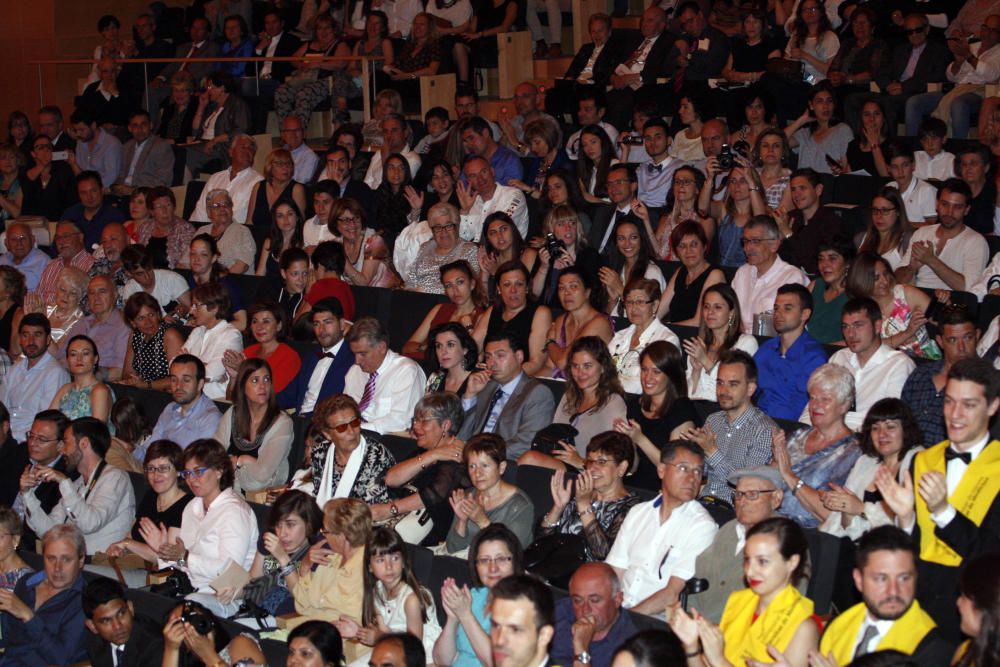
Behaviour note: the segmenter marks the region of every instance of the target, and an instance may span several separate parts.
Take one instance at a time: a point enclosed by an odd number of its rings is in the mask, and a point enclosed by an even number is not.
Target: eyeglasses
[[[355,216],[341,216],[337,218],[337,221],[346,224],[355,224],[360,222],[359,218]]]
[[[478,566],[487,567],[493,565],[500,566],[512,563],[513,557],[509,555],[505,556],[487,557],[476,557],[475,562]]]
[[[219,209],[232,208],[232,204],[226,203],[221,203],[217,204],[208,204],[207,207],[209,209]]]
[[[926,26],[921,26],[921,27],[910,29],[905,29],[904,34],[908,36],[911,35],[918,34],[922,33],[926,31]]]
[[[433,233],[444,231],[455,227],[455,224],[449,223],[450,224],[431,226],[430,228]]]
[[[744,237],[742,240],[742,245],[747,246],[751,246],[755,247],[765,243],[778,240],[774,238],[760,238]]]
[[[42,444],[49,444],[60,441],[60,438],[44,438],[39,435],[29,431],[25,433],[26,441],[31,441],[33,440]]]
[[[345,433],[349,429],[356,429],[360,427],[361,423],[360,418],[354,418],[353,420],[329,427],[333,431],[340,433]]]
[[[697,478],[702,478],[705,474],[705,469],[702,467],[692,467],[685,463],[681,463],[677,464],[669,462],[665,464],[675,468],[683,475],[691,474]]]
[[[159,466],[145,466],[145,474],[160,474],[165,475],[171,473],[174,469],[173,465],[167,464]]]
[[[759,490],[755,489],[753,490],[739,491],[735,489],[732,493],[734,501],[735,500],[757,501],[761,494],[767,494],[777,492],[773,489],[769,490]]]
[[[596,465],[599,466],[604,466],[613,461],[605,457],[594,459],[587,458],[584,463],[585,467],[588,467]]]
[[[193,477],[201,478],[212,468],[206,466],[196,468],[183,470],[178,473],[180,478],[187,480]]]
[[[872,208],[871,211],[873,215],[883,216],[887,216],[896,211],[896,207],[888,207],[884,208]]]
[[[652,300],[643,300],[634,299],[630,300],[626,300],[624,303],[626,307],[640,306],[652,303]]]

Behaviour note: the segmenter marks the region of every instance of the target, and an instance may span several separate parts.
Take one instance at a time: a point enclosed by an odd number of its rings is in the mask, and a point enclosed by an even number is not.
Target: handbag
[[[565,441],[575,446],[575,437],[580,433],[572,424],[562,423],[553,423],[543,428],[536,433],[531,445],[531,450],[551,456],[553,452],[561,450],[561,441]]]
[[[784,58],[774,58],[767,61],[766,66],[766,72],[770,74],[778,77],[790,83],[801,83],[803,80],[803,62]]]
[[[169,571],[167,578],[162,583],[156,584],[150,587],[150,592],[156,594],[177,599],[181,599],[194,592],[193,586],[187,574],[180,570],[170,568],[169,570],[161,571],[161,573]]]
[[[547,581],[552,585],[564,589],[568,589],[569,579],[579,566],[587,562],[585,539],[580,534],[552,533],[535,540],[524,552],[525,569]]]
[[[414,511],[408,512],[401,517],[394,527],[396,531],[403,539],[407,544],[420,544],[430,533],[434,527],[434,523],[429,511],[425,507]]]

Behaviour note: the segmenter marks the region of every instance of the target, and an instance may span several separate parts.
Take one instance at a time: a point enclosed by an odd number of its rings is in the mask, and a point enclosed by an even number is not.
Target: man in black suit
[[[291,61],[280,62],[256,63],[259,75],[256,79],[252,76],[253,68],[248,69],[249,76],[244,79],[242,93],[245,98],[257,98],[258,104],[250,104],[253,111],[253,127],[262,133],[266,122],[266,113],[273,109],[273,98],[276,90],[293,70]],[[258,36],[258,40],[255,46],[255,55],[259,57],[289,57],[295,54],[301,44],[299,38],[285,30],[284,19],[280,11],[272,8],[266,11],[263,18],[263,30]]]
[[[179,71],[184,70],[190,72],[194,79],[196,87],[200,86],[200,82],[214,69],[214,63],[208,62],[172,62],[167,65],[158,76],[151,81],[148,96],[151,115],[155,115],[170,92],[169,82],[172,76]],[[190,42],[179,45],[174,54],[175,58],[183,59],[196,58],[213,58],[219,54],[219,46],[210,39],[211,31],[211,26],[206,18],[195,18],[191,23],[189,30]]]
[[[640,29],[642,40],[635,49],[620,62],[616,63],[609,80],[612,89],[607,93],[609,116],[608,120],[620,130],[627,128],[631,118],[632,106],[644,102],[655,103],[659,109],[663,91],[655,86],[658,78],[669,76],[668,55],[674,46],[675,36],[666,30],[667,16],[663,9],[657,5],[652,5],[643,12]]]
[[[634,40],[625,33],[613,30],[610,16],[604,13],[595,13],[589,18],[588,29],[591,41],[583,45],[574,57],[563,78],[555,80],[553,90],[546,98],[546,111],[557,118],[562,119],[563,114],[571,114],[577,109],[577,89],[581,86],[597,85],[602,90],[608,85],[615,66],[635,47]]]
[[[612,236],[615,225],[626,219],[640,226],[644,224],[632,208],[636,204],[637,178],[635,171],[622,163],[611,168],[608,173],[607,188],[608,195],[611,200],[611,205],[602,205],[595,210],[588,238],[590,246],[596,249],[603,257],[608,257],[615,252],[615,244]],[[647,207],[651,225],[658,221],[661,209]]]
[[[44,410],[36,415],[30,431],[26,436],[27,462],[22,458],[4,464],[9,468],[17,465],[18,483],[19,489],[20,476],[28,467],[45,466],[67,475],[67,462],[60,452],[63,441],[63,435],[69,425],[69,419],[59,410]],[[45,513],[51,512],[62,498],[58,482],[46,481],[38,484],[33,491]],[[21,542],[23,548],[33,550],[38,537],[25,522],[24,532]],[[26,508],[20,491],[13,501],[12,507],[24,519]],[[75,472],[71,475],[74,479],[79,475]]]
[[[708,92],[708,78],[720,78],[730,53],[729,40],[721,31],[709,25],[700,5],[694,0],[682,3],[678,8],[677,17],[683,31],[680,38],[676,40],[667,60],[667,67],[674,79],[674,89],[686,92]]]
[[[338,198],[350,198],[358,202],[364,210],[369,220],[375,220],[375,202],[374,193],[369,186],[362,181],[353,178],[352,161],[348,149],[339,145],[331,148],[326,154],[324,164],[317,178],[321,182],[327,179],[335,188],[336,192],[334,196]]]
[[[83,592],[82,605],[85,617],[85,625],[91,634],[86,640],[88,656],[93,667],[145,667],[159,662],[163,652],[163,639],[162,632],[154,621],[144,616],[135,614],[133,603],[126,599],[125,590],[119,582],[105,577],[99,577],[89,582]]]
[[[137,17],[133,26],[133,39],[125,55],[130,59],[170,58],[174,52],[172,45],[164,40],[156,37],[157,26],[153,14],[145,13]],[[146,84],[156,78],[165,67],[167,63],[124,63],[118,78],[120,91],[129,98],[128,109],[146,108],[145,94]]]
[[[38,113],[38,134],[47,136],[51,140],[53,153],[76,149],[76,140],[65,131],[63,114],[60,108],[54,105],[49,105],[41,108]]]

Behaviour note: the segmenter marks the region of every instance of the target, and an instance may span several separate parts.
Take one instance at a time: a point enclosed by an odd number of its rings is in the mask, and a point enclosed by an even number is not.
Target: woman
[[[879,101],[872,99],[865,102],[861,110],[860,126],[854,131],[855,137],[848,145],[845,158],[846,162],[834,169],[834,174],[845,172],[866,171],[870,176],[889,177],[888,163],[883,151],[887,147],[888,131],[884,109]]]
[[[668,151],[669,155],[681,160],[689,162],[694,162],[706,159],[702,146],[701,137],[703,122],[706,118],[707,109],[703,100],[692,94],[680,96],[678,107],[678,117],[683,128],[674,135]]]
[[[303,217],[299,208],[292,200],[281,200],[274,205],[271,216],[272,220],[268,237],[263,241],[255,273],[259,276],[276,277],[280,276],[281,256],[288,249],[303,247]]]
[[[703,227],[695,221],[686,220],[675,227],[670,234],[670,242],[673,256],[680,260],[681,266],[672,274],[662,297],[654,308],[656,319],[682,326],[701,326],[701,315],[698,306],[706,289],[713,285],[725,282],[725,276],[722,270],[709,263],[706,258],[708,240]]]
[[[131,473],[142,474],[144,469],[134,455],[135,448],[151,435],[153,424],[143,410],[139,403],[128,397],[124,397],[115,401],[110,412],[110,429],[113,434],[108,450],[103,457],[108,464]]]
[[[909,353],[921,358],[940,359],[943,353],[926,329],[928,307],[932,306],[930,296],[916,287],[898,283],[890,265],[882,256],[865,253],[856,258],[847,277],[846,288],[851,295],[861,295],[873,298],[878,304],[883,317],[881,334],[884,344]]]
[[[563,312],[555,319],[549,329],[544,349],[546,356],[544,363],[536,374],[541,377],[565,378],[563,370],[567,365],[570,350],[576,341],[584,337],[595,336],[607,345],[615,334],[608,316],[594,307],[593,300],[594,287],[588,274],[580,268],[570,266],[562,271],[558,280],[558,295]]]
[[[435,664],[456,667],[478,667],[484,664],[491,664],[492,654],[490,638],[490,593],[494,585],[505,577],[523,574],[523,549],[516,535],[504,524],[492,524],[476,534],[469,549],[468,558],[470,574],[470,585],[460,586],[450,577],[445,580],[441,590],[442,605],[446,613],[446,622],[434,647],[432,658]]]
[[[226,320],[230,305],[228,290],[220,283],[214,282],[195,287],[191,292],[192,304],[190,314],[190,321],[195,327],[186,340],[181,352],[192,354],[200,359],[206,367],[206,380],[203,391],[206,396],[213,399],[225,399],[229,379],[224,364],[224,355],[226,351],[243,352],[243,341],[241,333]]]
[[[763,190],[763,195],[769,209],[773,211],[782,207],[786,210],[792,210],[789,187],[791,170],[787,168],[789,153],[789,144],[788,139],[784,132],[779,129],[772,127],[760,132],[754,145],[760,186]]]
[[[236,92],[238,82],[227,71],[215,71],[207,76],[205,91],[200,94],[193,121],[196,142],[186,148],[186,166],[192,175],[196,176],[203,171],[212,172],[230,165],[229,149],[231,141],[237,134],[249,134],[251,127],[251,114],[249,105]]]
[[[509,184],[535,199],[541,198],[547,175],[552,169],[560,169],[568,166],[568,159],[561,147],[562,141],[560,128],[553,120],[543,117],[525,123],[523,130],[523,140],[531,154],[524,172],[524,180],[513,179]]]
[[[8,220],[12,220],[20,216],[24,196],[19,178],[20,171],[24,165],[21,154],[15,146],[10,144],[0,146],[0,223],[6,226]]]
[[[828,78],[837,87],[841,100],[856,92],[869,93],[869,83],[877,78],[881,71],[890,66],[892,57],[890,47],[881,39],[875,37],[876,24],[881,20],[870,7],[858,6],[859,11],[852,11],[849,18],[853,39],[842,42],[828,69]]]
[[[427,218],[429,211],[436,203],[447,203],[458,208],[460,204],[456,190],[456,180],[449,163],[439,158],[431,163],[430,168],[429,191],[419,191],[411,185],[404,188],[404,193],[410,205],[410,212],[406,218],[411,225]],[[421,171],[428,167],[424,166]]]
[[[698,336],[683,341],[683,348],[687,355],[686,377],[689,397],[693,400],[716,401],[716,385],[719,358],[723,352],[732,349],[741,349],[752,356],[758,348],[757,340],[751,335],[740,333],[741,320],[740,305],[735,293],[727,283],[719,283],[704,290],[701,303],[701,323]]]
[[[292,114],[302,119],[304,127],[308,127],[312,111],[321,102],[327,100],[331,86],[328,79],[332,79],[333,107],[336,112],[347,111],[347,98],[357,97],[360,92],[346,70],[347,64],[343,61],[321,62],[320,58],[328,56],[344,57],[352,55],[348,41],[339,38],[337,22],[329,15],[316,16],[314,38],[310,41],[305,41],[292,56],[303,59],[299,62],[292,62],[295,70],[275,92],[275,111],[280,122]]]
[[[558,285],[562,272],[573,266],[586,273],[591,285],[600,285],[598,271],[603,261],[598,252],[589,246],[580,215],[568,204],[555,205],[546,215],[543,224],[544,242],[540,243],[537,252],[538,260],[532,281],[532,293],[544,304],[551,307],[558,305]],[[593,295],[595,307],[603,310],[603,288],[599,288],[597,293]],[[552,248],[557,247],[559,251],[553,256]]]
[[[151,188],[147,187],[136,187],[129,196],[128,201],[129,219],[124,224],[125,229],[132,244],[137,244],[139,241],[139,230],[142,225],[152,220],[152,215],[148,197]]]
[[[541,201],[543,212],[546,215],[556,207],[563,205],[568,206],[575,211],[585,232],[591,228],[591,220],[587,212],[588,205],[581,192],[579,181],[567,168],[551,169],[546,176]]]
[[[429,341],[435,340],[430,335],[431,331],[449,323],[455,323],[471,335],[486,306],[487,300],[478,277],[468,262],[463,259],[439,267],[440,282],[449,301],[445,303],[435,304],[429,311],[420,325],[403,347],[402,354],[418,360],[425,359]]]
[[[900,484],[909,468],[913,456],[922,450],[923,437],[918,423],[909,407],[898,398],[883,398],[871,406],[861,428],[859,445],[862,454],[852,468],[843,486],[830,483],[830,490],[820,492],[821,503],[830,513],[820,526],[820,530],[838,536],[846,536],[856,540],[869,530],[884,525],[894,525],[895,515],[876,486],[875,481],[877,469],[884,467]]]
[[[24,316],[24,311],[21,305],[24,301],[26,293],[25,276],[13,266],[3,265],[0,268],[0,314],[0,348],[10,351],[13,334],[13,325],[15,318],[19,321]]]
[[[624,315],[623,302],[625,285],[636,279],[648,279],[657,282],[662,292],[667,285],[661,270],[654,260],[654,251],[644,225],[641,226],[626,218],[615,226],[612,234],[617,252],[612,258],[610,267],[601,267],[598,275],[608,294],[607,313],[620,317]]]
[[[30,155],[33,144],[34,133],[29,119],[25,113],[16,109],[9,114],[7,125],[8,130],[6,143],[14,147],[17,151],[24,166],[30,165],[32,159]]]
[[[740,667],[745,664],[770,664],[774,658],[770,651],[775,649],[788,667],[805,667],[811,662],[809,655],[817,650],[819,641],[819,621],[814,616],[814,604],[795,588],[807,569],[808,545],[804,532],[795,522],[783,517],[773,517],[760,522],[747,531],[743,571],[750,587],[730,594],[720,625],[716,626],[702,617],[693,617],[678,606],[669,619],[672,628],[684,645],[688,667]]]
[[[210,223],[199,228],[198,233],[210,235],[218,245],[221,255],[219,261],[230,273],[239,274],[245,273],[253,266],[256,253],[256,245],[249,226],[241,223],[234,224],[233,209],[233,201],[228,191],[223,189],[214,189],[207,194],[206,201]]]
[[[170,97],[163,103],[157,119],[155,133],[162,138],[173,144],[181,144],[186,143],[193,138],[195,131],[194,119],[199,105],[192,102],[195,86],[194,78],[188,70],[176,72],[171,78],[170,84],[171,88]],[[186,156],[185,151],[175,151],[175,157]]]
[[[449,500],[455,516],[445,542],[447,554],[455,554],[467,550],[477,533],[494,524],[502,524],[512,531],[522,548],[532,541],[534,519],[532,502],[525,492],[516,486],[503,480],[502,476],[507,467],[506,444],[502,438],[492,433],[481,433],[470,438],[463,451],[463,462],[467,469],[473,487],[467,491],[455,488]]]
[[[455,516],[449,500],[456,489],[472,486],[467,467],[461,461],[465,443],[455,437],[464,417],[459,394],[440,390],[429,392],[422,397],[415,407],[411,431],[420,453],[394,465],[385,473],[386,484],[393,489],[404,487],[415,491],[410,495],[399,499],[395,503],[400,514],[414,513],[415,522],[422,530],[405,520],[396,524],[396,528],[409,542],[435,545],[444,540]]]
[[[787,441],[784,431],[776,428],[772,435],[773,459],[790,491],[785,493],[779,513],[791,518],[805,528],[817,528],[831,513],[822,503],[822,492],[832,485],[843,485],[849,472],[861,454],[857,436],[845,425],[844,418],[854,402],[854,380],[849,370],[829,363],[821,366],[812,373],[807,384],[809,399],[807,410],[812,426],[798,430]]]
[[[234,351],[228,351],[224,355],[223,362],[231,380],[235,379],[244,360],[254,358],[267,362],[271,370],[274,393],[281,393],[297,375],[302,364],[298,353],[282,341],[288,337],[290,326],[284,310],[280,305],[274,302],[255,303],[248,311],[251,332],[256,342],[244,350],[242,355]],[[231,383],[227,393],[232,394],[234,387]]]
[[[478,320],[473,336],[479,348],[483,349],[484,342],[491,334],[501,331],[510,331],[525,344],[524,372],[529,375],[535,375],[546,361],[545,342],[552,321],[551,312],[546,306],[529,302],[528,294],[529,273],[522,264],[517,260],[506,262],[498,267],[496,272],[497,292],[498,299]]]
[[[178,331],[163,320],[161,307],[156,298],[142,290],[128,297],[123,312],[124,319],[133,330],[126,353],[122,383],[165,391],[170,390],[170,380],[168,376],[169,361],[179,353],[184,344],[184,338]]]
[[[0,550],[0,588],[12,592],[17,582],[25,575],[30,574],[34,571],[19,555],[17,551],[23,531],[23,522],[16,512],[6,507],[0,507]]]
[[[855,256],[854,245],[845,239],[834,238],[827,242],[820,243],[817,262],[819,275],[811,281],[808,287],[812,296],[813,305],[807,328],[811,336],[819,342],[825,344],[843,344],[844,339],[841,326],[842,310],[848,299],[846,286],[848,273]]]
[[[465,32],[456,35],[453,47],[453,57],[457,71],[459,84],[469,84],[472,80],[470,62],[472,51],[475,50],[478,62],[495,62],[497,58],[497,40],[499,36],[510,31],[518,15],[518,3],[514,0],[480,0]]]
[[[215,70],[228,72],[235,80],[247,75],[248,63],[239,59],[254,56],[254,44],[248,39],[249,27],[245,18],[237,14],[225,17],[223,24],[223,40],[219,54],[219,58],[227,58],[235,60],[235,62],[217,62],[213,65]]]
[[[860,240],[856,239],[859,254],[870,253],[882,256],[889,264],[893,272],[901,265],[908,249],[913,230],[912,226],[908,220],[904,204],[897,187],[885,187],[873,198],[870,210],[871,219],[866,230]]]
[[[464,397],[469,376],[476,367],[479,356],[479,349],[466,328],[455,322],[447,322],[431,330],[429,338],[432,343],[434,352],[429,365],[430,372],[426,386],[426,392],[446,391]]]
[[[408,215],[411,209],[405,190],[413,181],[410,165],[404,156],[397,152],[387,157],[383,166],[383,178],[375,193],[375,207],[378,226],[376,230],[385,238],[388,245],[392,246],[400,232],[407,226]]]
[[[829,82],[821,81],[811,88],[806,108],[800,116],[784,129],[789,145],[798,154],[798,168],[810,168],[820,173],[833,174],[836,168],[838,174],[845,169],[844,159],[849,145],[853,138],[853,133],[847,124],[834,121],[836,101],[833,88]],[[800,8],[804,5],[817,2],[815,0],[804,0]],[[835,167],[828,161],[827,156],[838,165]]]
[[[753,86],[738,98],[743,101],[743,124],[737,131],[730,133],[730,144],[734,146],[741,143],[748,149],[756,144],[761,134],[766,130],[771,128],[775,119],[775,113],[773,103],[770,97],[761,86]]]
[[[154,266],[161,268],[179,269],[190,268],[189,248],[195,235],[195,228],[188,222],[183,220],[176,215],[176,202],[172,189],[165,187],[155,187],[150,190],[147,199],[152,215],[151,219],[144,221],[138,228],[139,243],[146,246],[147,250],[153,256]]]
[[[803,0],[798,5],[795,18],[789,31],[790,37],[784,51],[784,59],[801,62],[801,79],[790,81],[775,76],[767,78],[772,96],[778,103],[779,122],[788,122],[804,105],[809,96],[809,85],[825,82],[830,64],[840,48],[840,42],[825,11],[823,0]]]
[[[414,17],[410,34],[397,58],[391,63],[391,67],[388,71],[393,81],[398,82],[416,80],[423,76],[433,76],[437,74],[444,54],[438,36],[438,30],[434,18],[429,14],[421,12]]]
[[[625,488],[623,478],[629,471],[635,458],[634,446],[628,436],[613,432],[605,432],[594,437],[587,446],[584,467],[574,481],[566,479],[564,470],[555,471],[551,481],[553,507],[543,516],[538,533],[539,538],[552,534],[581,535],[587,561],[602,561],[606,557],[629,510],[640,501],[638,496]]]
[[[354,43],[353,55],[358,56],[380,57],[383,59],[370,61],[370,67],[377,72],[394,66],[394,50],[392,41],[389,37],[389,19],[385,12],[380,10],[373,10],[366,16],[364,35]],[[355,84],[360,86],[362,70],[360,61],[354,61],[349,64],[347,68],[348,73],[355,78]],[[376,78],[380,78],[376,73]]]
[[[323,667],[339,667],[344,663],[343,641],[336,627],[329,623],[321,621],[309,621],[297,626],[289,633],[287,641],[288,649],[288,656],[285,667],[304,667],[308,665],[319,665]]]
[[[709,159],[706,164],[707,178],[701,188],[697,205],[699,209],[709,211],[712,220],[718,223],[718,240],[720,263],[725,267],[735,269],[747,262],[742,243],[743,228],[753,216],[767,214],[767,205],[758,173],[755,169],[738,167],[730,172],[725,199],[720,201],[714,199],[713,184],[719,169],[717,160]]]
[[[72,379],[57,391],[50,404],[50,409],[58,409],[71,420],[87,416],[92,416],[107,424],[114,395],[109,387],[97,378],[97,370],[100,358],[96,344],[86,335],[74,335],[69,341],[66,347],[67,366]]]
[[[676,335],[655,316],[660,297],[659,285],[654,280],[638,279],[627,284],[625,291],[625,309],[630,325],[616,332],[609,343],[608,348],[617,369],[624,391],[630,394],[641,394],[641,374],[639,358],[643,350],[652,343],[658,341],[666,341],[679,348],[680,342]]]
[[[164,639],[162,667],[178,667],[192,663],[213,666],[224,664],[265,664],[266,660],[257,641],[250,634],[242,634],[232,637],[208,606],[196,601],[186,600],[172,609],[166,617],[163,632]],[[204,634],[189,621],[192,616],[207,621],[208,629]]]
[[[421,245],[415,262],[406,280],[406,289],[436,294],[444,294],[440,270],[442,266],[458,261],[466,261],[478,274],[478,249],[476,245],[460,238],[458,233],[460,218],[458,209],[448,203],[437,203],[428,211],[427,220],[433,237]]]
[[[330,231],[334,232],[343,245],[346,259],[343,280],[358,286],[391,287],[398,285],[395,273],[389,268],[388,261],[389,254],[387,243],[377,231],[368,226],[363,208],[354,200],[350,198],[335,199],[330,215]],[[401,160],[408,172],[409,167],[405,160]]]
[[[493,293],[497,286],[497,269],[508,262],[520,262],[526,269],[530,276],[536,269],[536,262],[539,254],[536,249],[526,244],[511,217],[506,212],[498,211],[488,215],[483,224],[483,233],[478,252],[477,259],[481,272],[487,275],[481,279],[488,293]]]
[[[356,401],[345,394],[336,394],[320,401],[313,412],[312,424],[317,440],[312,446],[311,461],[313,472],[314,495],[321,506],[330,498],[359,498],[370,506],[374,520],[379,521],[391,516],[388,490],[385,483],[385,472],[395,464],[395,458],[375,435],[361,433],[361,414]]]
[[[302,212],[306,210],[306,189],[302,184],[294,180],[294,162],[291,152],[283,147],[270,151],[265,161],[264,179],[254,185],[250,195],[247,217],[247,223],[262,229],[272,230],[277,222],[276,214],[278,202],[288,202],[293,203],[298,214],[298,224],[300,228],[303,220]],[[275,253],[275,257],[280,256],[280,252]]]
[[[768,60],[781,57],[780,48],[767,33],[768,21],[765,8],[752,5],[743,5],[742,12],[742,38],[732,39],[732,50],[722,71],[723,78],[731,82],[746,83],[757,83],[766,72]],[[747,140],[752,145],[752,141],[743,136],[738,139]],[[752,101],[748,97],[747,106]],[[735,144],[735,139],[730,142]]]
[[[663,444],[679,438],[681,433],[702,423],[687,395],[687,386],[684,374],[684,362],[678,346],[666,341],[654,341],[639,354],[641,392],[639,396],[629,395],[626,400],[627,419],[614,421],[614,429],[629,436],[644,456],[638,456],[638,464],[630,479],[630,484],[644,489],[659,490],[662,485],[656,471],[660,461],[660,449]]]
[[[960,593],[957,604],[961,620],[960,626],[962,633],[971,638],[959,645],[952,663],[957,667],[985,667],[995,665],[1000,661],[1000,598],[1000,557],[994,553],[975,556],[964,565],[960,580]]]
[[[37,293],[29,293],[25,295],[23,312],[28,313],[43,313],[48,318],[51,328],[51,343],[49,347],[50,352],[54,354],[66,332],[79,320],[85,316],[81,307],[89,280],[87,274],[78,268],[70,266],[63,268],[60,272],[56,288],[56,302],[52,305],[46,305],[42,296]],[[11,336],[9,352],[13,358],[22,353],[19,336]],[[10,330],[18,332],[21,317],[16,314]]]
[[[656,223],[656,231],[652,231],[649,209],[644,204],[633,208],[634,213],[643,220],[653,242],[656,255],[659,259],[674,260],[669,242],[672,230],[684,221],[691,220],[697,222],[704,227],[707,239],[715,236],[715,221],[700,214],[699,203],[699,193],[706,189],[712,190],[711,180],[706,187],[706,177],[700,170],[688,165],[683,165],[676,170],[665,204],[665,212]],[[709,210],[707,204],[703,210]]]
[[[54,150],[52,142],[47,136],[40,134],[34,138],[31,153],[35,165],[25,169],[19,174],[18,179],[23,192],[21,214],[27,216],[40,216],[51,221],[59,221],[64,211],[79,200],[73,171],[65,160],[54,161],[52,156]]]
[[[161,314],[178,311],[184,312],[190,308],[189,288],[187,282],[181,275],[167,269],[155,269],[152,255],[143,245],[134,244],[124,248],[120,255],[121,265],[127,281],[120,289],[121,298],[127,299],[137,293],[142,292],[156,299]]]
[[[298,577],[292,588],[296,611],[307,619],[315,619],[331,623],[346,617],[361,625],[364,588],[364,551],[372,531],[372,513],[364,502],[356,498],[335,498],[323,506],[323,534],[326,539],[313,546],[298,566]],[[354,660],[369,649],[355,640],[344,641],[344,653],[347,660]]]
[[[172,539],[166,525],[143,521],[139,532],[148,547],[156,554],[159,568],[173,567],[187,574],[196,592],[188,597],[226,617],[236,611],[236,606],[222,604],[215,596],[210,583],[234,562],[246,570],[251,568],[259,535],[256,519],[250,506],[232,487],[235,481],[233,464],[222,445],[212,439],[198,439],[187,446],[182,455],[183,470],[178,473],[195,497],[184,507],[179,535]]]
[[[602,204],[608,201],[607,186],[607,177],[610,167],[617,163],[614,146],[605,130],[600,125],[588,125],[581,130],[579,139],[580,145],[576,169],[580,190],[585,200],[592,204]]]
[[[235,491],[244,493],[264,489],[284,483],[288,477],[288,457],[294,433],[292,419],[277,407],[275,390],[271,381],[271,366],[262,358],[248,358],[240,364],[233,384],[232,395],[233,404],[220,420],[214,436],[215,440],[228,445],[227,452],[232,459],[235,470]]]
[[[235,328],[240,331],[245,330],[247,322],[247,312],[242,300],[240,287],[229,274],[228,270],[220,263],[221,253],[215,239],[210,234],[199,234],[189,242],[189,260],[191,268],[191,274],[188,278],[192,300],[194,297],[193,292],[195,288],[213,283],[220,283],[229,295],[231,300],[229,306],[230,320]],[[191,315],[190,310],[187,314],[190,322]]]

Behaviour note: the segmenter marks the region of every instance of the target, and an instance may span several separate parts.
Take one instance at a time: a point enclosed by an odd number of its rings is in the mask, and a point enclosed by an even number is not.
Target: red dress
[[[278,347],[266,360],[271,368],[272,378],[272,383],[275,393],[280,393],[295,378],[301,367],[301,360],[298,354],[290,347],[283,343],[279,343]],[[246,358],[259,358],[261,350],[261,345],[257,343],[248,347],[244,351]]]

